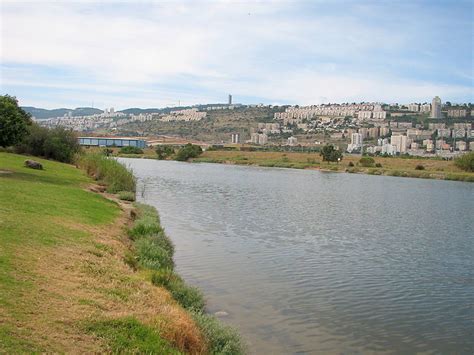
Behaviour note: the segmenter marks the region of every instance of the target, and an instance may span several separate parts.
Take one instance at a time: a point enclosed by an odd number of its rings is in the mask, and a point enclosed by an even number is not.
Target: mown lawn
[[[183,309],[174,304],[167,292],[146,283],[141,276],[133,273],[123,262],[122,256],[126,249],[119,236],[124,226],[122,211],[116,203],[86,189],[92,181],[80,170],[70,165],[34,158],[43,164],[45,170],[35,170],[24,167],[25,156],[0,152],[0,353],[39,352],[67,352],[76,351],[95,352],[112,351],[149,352],[158,349],[163,353],[177,353],[176,348],[160,337],[159,329],[148,325],[159,322],[177,330],[173,333],[169,330],[168,339],[178,339],[179,325],[173,325],[174,319],[191,324]],[[120,324],[125,328],[117,329],[116,324]]]

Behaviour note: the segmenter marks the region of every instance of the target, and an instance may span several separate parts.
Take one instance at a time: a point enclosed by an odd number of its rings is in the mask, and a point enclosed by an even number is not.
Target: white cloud
[[[69,90],[63,96],[64,101],[75,89],[77,98],[100,97],[108,106],[114,101],[134,105],[158,106],[180,98],[185,104],[214,101],[228,91],[236,96],[258,97],[270,101],[301,103],[315,103],[324,98],[328,101],[393,100],[425,100],[436,94],[451,97],[472,95],[472,87],[459,85],[436,84],[426,80],[412,79],[383,67],[385,60],[397,61],[403,66],[423,68],[430,64],[397,55],[415,46],[413,32],[393,31],[390,26],[361,20],[347,12],[327,14],[323,3],[315,16],[296,16],[294,2],[235,2],[231,1],[146,3],[106,2],[101,4],[84,1],[79,3],[25,3],[3,2],[2,8],[1,62],[12,65],[2,69],[2,87],[39,87]],[[372,18],[379,13],[373,7],[361,6],[358,11]]]

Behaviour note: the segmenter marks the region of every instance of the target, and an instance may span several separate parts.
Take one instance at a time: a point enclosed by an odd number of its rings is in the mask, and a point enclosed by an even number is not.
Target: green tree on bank
[[[342,154],[338,149],[337,151],[333,145],[325,145],[321,150],[320,154],[323,158],[323,161],[332,162],[338,162],[343,159],[342,158]]]
[[[27,134],[27,129],[31,122],[30,115],[18,106],[18,102],[16,98],[8,95],[0,96],[0,147],[6,147],[15,145],[21,141]]]
[[[192,143],[188,143],[177,152],[176,156],[176,160],[181,161],[185,161],[191,158],[195,158],[201,154],[202,150],[200,146],[191,144]]]

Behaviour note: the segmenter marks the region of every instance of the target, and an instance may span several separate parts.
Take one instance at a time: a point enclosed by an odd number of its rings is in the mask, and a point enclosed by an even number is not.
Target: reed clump
[[[89,176],[93,177],[97,181],[107,186],[107,192],[113,193],[117,193],[121,191],[136,192],[136,180],[131,170],[113,158],[110,158],[101,154],[83,154],[76,157],[76,165],[85,170]]]

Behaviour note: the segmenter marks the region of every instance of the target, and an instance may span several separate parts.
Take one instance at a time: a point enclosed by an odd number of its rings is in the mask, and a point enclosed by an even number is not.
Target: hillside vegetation
[[[145,133],[147,135],[173,135],[202,141],[211,142],[229,141],[231,133],[240,133],[243,139],[249,139],[250,135],[250,130],[256,128],[258,122],[271,122],[273,119],[274,110],[267,107],[261,108],[241,108],[233,110],[222,110],[208,111],[207,117],[199,121],[189,122],[164,122],[155,120],[147,122],[139,122],[133,123],[120,127],[120,134],[127,135],[133,135]]]

